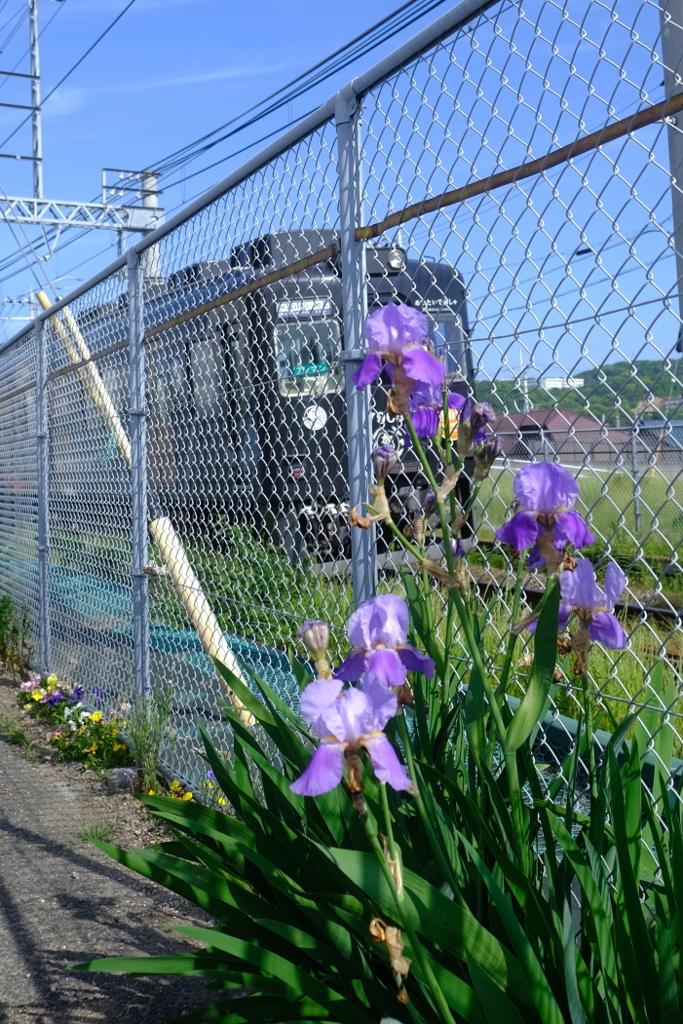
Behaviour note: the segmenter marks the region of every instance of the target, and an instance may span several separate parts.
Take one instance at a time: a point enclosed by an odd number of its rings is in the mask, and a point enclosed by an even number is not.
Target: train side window
[[[340,334],[338,320],[330,318],[293,318],[277,320],[275,330],[275,347],[281,395],[288,397],[306,395],[321,396],[326,393],[335,393],[342,390],[344,378],[343,366],[340,359]]]
[[[208,417],[217,415],[220,411],[220,405],[223,389],[223,371],[221,345],[213,334],[192,339],[189,344],[189,367],[194,409],[198,417]]]
[[[444,359],[446,366],[447,373],[451,379],[467,380],[466,350],[467,346],[467,339],[459,317],[440,314],[438,320],[430,320],[430,337],[434,345],[436,354]]]
[[[150,407],[155,417],[163,421],[170,421],[175,413],[187,405],[186,380],[183,362],[179,349],[179,342],[173,341],[151,349],[149,363]]]
[[[226,397],[231,397],[241,410],[245,411],[248,407],[249,392],[248,388],[251,381],[251,373],[247,340],[239,322],[235,320],[222,326],[222,334],[224,346],[224,357]]]

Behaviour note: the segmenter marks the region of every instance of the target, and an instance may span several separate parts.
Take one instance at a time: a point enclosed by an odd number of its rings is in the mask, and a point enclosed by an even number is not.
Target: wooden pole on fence
[[[162,516],[149,522],[148,530],[171,577],[181,600],[207,654],[223,663],[237,678],[246,683],[240,665],[225,639],[219,623],[190,564],[182,542],[168,517]],[[49,318],[56,335],[72,363],[76,365],[76,372],[106,428],[112,433],[118,450],[129,470],[131,466],[131,447],[129,438],[75,319],[68,308],[63,308],[64,321],[55,314]],[[247,724],[253,724],[253,718],[220,675],[220,681],[240,715]],[[36,297],[44,310],[49,309],[52,304],[44,291],[37,291]]]

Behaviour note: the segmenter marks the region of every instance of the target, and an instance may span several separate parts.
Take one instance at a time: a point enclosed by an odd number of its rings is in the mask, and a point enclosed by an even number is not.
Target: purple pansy
[[[525,466],[516,473],[513,489],[521,507],[508,523],[496,531],[496,537],[501,543],[510,545],[513,550],[522,551],[532,547],[529,558],[529,567],[537,567],[545,563],[551,571],[555,571],[562,562],[567,546],[571,543],[575,548],[594,543],[595,538],[573,506],[579,494],[579,486],[568,469],[553,463],[544,462]]]
[[[54,706],[64,699],[63,695],[60,691],[54,690],[47,694],[40,702],[50,706]]]
[[[405,376],[411,380],[439,387],[445,380],[445,365],[429,351],[428,322],[425,315],[413,307],[391,302],[367,316],[364,327],[364,334],[369,344],[368,353],[352,378],[359,390],[371,383],[380,375],[384,361],[395,367],[401,367]]]
[[[400,686],[404,684],[408,670],[422,672],[430,679],[434,671],[434,662],[407,642],[409,616],[408,607],[403,599],[394,595],[380,595],[367,600],[350,616],[347,633],[354,648],[337,671],[337,678],[347,681],[356,681],[366,672],[370,672],[387,686]]]
[[[610,563],[606,566],[604,592],[598,587],[593,567],[590,559],[579,559],[573,571],[565,571],[559,574],[561,598],[559,630],[563,630],[566,626],[571,613],[575,612],[587,630],[591,640],[602,643],[608,649],[623,649],[626,645],[626,636],[621,624],[613,613],[613,609],[627,583],[627,577],[615,563]]]
[[[305,796],[318,796],[334,788],[342,780],[345,751],[353,752],[362,747],[367,751],[377,778],[398,790],[410,789],[412,784],[394,749],[382,730],[399,709],[396,696],[377,681],[369,677],[363,690],[353,686],[340,695],[343,683],[338,679],[318,679],[308,684],[301,697],[301,711],[315,734],[321,741],[305,771],[290,787],[293,792]]]

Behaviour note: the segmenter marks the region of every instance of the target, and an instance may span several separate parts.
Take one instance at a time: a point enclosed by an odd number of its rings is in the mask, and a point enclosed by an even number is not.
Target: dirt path
[[[113,1024],[120,1021],[159,1024],[208,999],[202,979],[188,978],[129,979],[121,975],[69,973],[68,965],[103,956],[176,953],[188,948],[188,942],[168,930],[170,925],[201,922],[191,905],[119,866],[91,845],[77,841],[81,829],[100,821],[116,823],[111,841],[125,847],[146,845],[158,837],[132,796],[109,796],[95,775],[53,764],[44,750],[34,763],[0,738],[0,963],[3,972],[0,987],[0,1023],[7,1024]],[[14,703],[15,685],[0,678],[0,714],[7,714],[24,727],[26,722]]]

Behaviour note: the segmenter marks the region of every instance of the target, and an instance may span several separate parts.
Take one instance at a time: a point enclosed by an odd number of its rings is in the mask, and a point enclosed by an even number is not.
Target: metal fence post
[[[37,317],[34,324],[37,359],[36,392],[37,500],[38,565],[39,575],[39,669],[41,676],[49,675],[51,659],[50,595],[49,576],[49,429],[47,383],[46,335],[43,320]]]
[[[127,254],[129,318],[130,419],[132,543],[132,597],[134,660],[134,690],[138,695],[149,691],[149,583],[145,570],[148,560],[146,443],[146,380],[144,338],[144,303],[143,299],[144,277],[143,263],[138,252],[132,247]]]
[[[642,523],[640,493],[640,485],[638,479],[638,453],[637,449],[638,441],[638,425],[634,422],[631,433],[631,461],[634,501],[635,525],[636,536],[640,539],[642,530]]]
[[[348,86],[337,93],[335,106],[338,158],[343,327],[344,338],[342,358],[345,364],[349,493],[351,507],[368,500],[369,459],[372,448],[372,423],[369,388],[358,392],[351,376],[364,357],[363,326],[367,311],[367,299],[364,243],[355,239],[355,228],[360,225],[361,212],[360,159],[358,129],[359,102],[353,90]],[[376,545],[375,530],[373,526],[370,530],[354,528],[351,533],[351,556],[354,603],[356,607],[373,595],[376,585]]]

